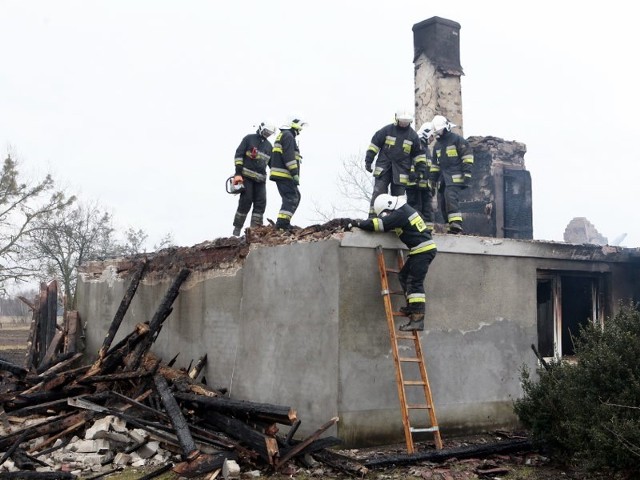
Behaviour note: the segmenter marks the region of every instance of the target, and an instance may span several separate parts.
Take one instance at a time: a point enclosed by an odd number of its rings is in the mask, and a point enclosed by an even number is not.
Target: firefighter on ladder
[[[399,326],[400,331],[424,331],[425,302],[426,298],[424,284],[429,267],[437,252],[436,246],[422,216],[412,207],[407,204],[404,196],[394,196],[386,194],[380,194],[376,199],[373,207],[376,217],[364,220],[351,220],[349,225],[370,231],[379,232],[395,231],[399,238],[409,249],[407,259],[399,273],[399,280],[405,294],[407,305],[399,310],[409,318],[409,323]]]

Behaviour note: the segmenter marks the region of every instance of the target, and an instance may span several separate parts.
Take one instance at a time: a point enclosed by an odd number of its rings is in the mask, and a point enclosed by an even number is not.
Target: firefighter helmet
[[[423,140],[426,144],[428,142],[431,137],[432,137],[434,132],[433,133],[434,128],[432,122],[424,122],[420,128],[417,132],[422,141]]]
[[[379,216],[385,211],[390,211],[398,209],[406,203],[406,198],[403,196],[394,196],[387,194],[381,194],[374,200],[374,209],[375,213]]]
[[[440,115],[435,115],[432,121],[434,134],[437,136],[441,135],[445,131],[450,131],[450,129],[457,126],[448,121],[444,116]]]
[[[257,133],[265,138],[267,138],[274,134],[276,131],[275,123],[271,121],[267,120],[262,122],[258,125],[258,128]]]
[[[286,123],[280,128],[284,129],[288,129],[296,131],[298,133],[300,133],[302,129],[308,125],[307,122],[303,121],[299,116],[291,115],[288,119]]]
[[[412,123],[414,119],[414,115],[407,110],[398,110],[395,114],[395,124],[400,127],[408,127]]]

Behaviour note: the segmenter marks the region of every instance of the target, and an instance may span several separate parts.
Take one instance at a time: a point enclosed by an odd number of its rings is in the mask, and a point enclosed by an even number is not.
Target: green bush
[[[529,370],[523,365],[521,372],[524,396],[514,402],[514,409],[522,423],[531,433],[532,440],[537,444],[548,448],[553,455],[566,461],[576,461],[595,469],[608,468],[627,471],[640,471],[640,312],[632,305],[621,305],[619,313],[613,318],[606,321],[604,329],[594,323],[581,330],[579,336],[574,339],[577,361],[572,363],[554,361],[546,368],[537,369],[538,378],[534,379]]]

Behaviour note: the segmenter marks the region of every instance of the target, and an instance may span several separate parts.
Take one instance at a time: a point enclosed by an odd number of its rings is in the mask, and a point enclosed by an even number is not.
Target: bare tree
[[[369,211],[369,205],[373,188],[373,176],[366,171],[364,163],[364,155],[360,153],[344,158],[342,162],[342,168],[337,177],[336,182],[339,195],[339,203],[332,202],[330,210],[323,209],[317,205],[314,206],[314,210],[319,219],[325,222],[335,218],[348,217],[352,217],[361,218],[366,217]]]
[[[54,277],[60,279],[65,300],[65,308],[75,309],[75,288],[77,280],[77,266],[87,261],[96,260],[117,256],[123,253],[127,249],[116,241],[111,215],[103,210],[96,204],[78,204],[73,208],[55,211],[38,219],[30,235],[33,257],[39,259],[41,267],[40,274],[49,278]]]
[[[41,180],[31,184],[20,179],[18,164],[9,154],[4,161],[0,175],[0,288],[4,289],[6,282],[12,280],[17,282],[26,280],[35,274],[34,264],[28,261],[28,251],[25,244],[29,239],[34,230],[38,228],[36,224],[41,218],[63,211],[75,200],[74,196],[67,198],[63,192],[54,190],[54,182],[50,174]]]

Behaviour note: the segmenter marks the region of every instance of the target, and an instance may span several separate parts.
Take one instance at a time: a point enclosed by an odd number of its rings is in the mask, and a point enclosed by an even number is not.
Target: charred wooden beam
[[[172,367],[175,363],[176,362],[178,357],[180,354],[180,352],[179,352],[167,363],[167,367]]]
[[[83,353],[75,353],[68,358],[59,360],[58,362],[43,371],[39,372],[39,379],[35,379],[35,381],[41,381],[44,379],[46,379],[64,369],[65,369],[83,356]],[[31,381],[34,382],[33,378]]]
[[[433,451],[432,450],[407,454],[395,455],[384,457],[380,457],[365,461],[363,465],[373,468],[382,467],[392,465],[402,465],[411,464],[424,461],[437,462],[442,462],[452,458],[461,459],[481,457],[496,454],[502,454],[520,451],[527,451],[532,449],[532,443],[527,439],[518,439],[499,442],[492,444],[473,445]]]
[[[47,466],[47,464],[31,456],[22,449],[18,447],[13,453],[11,457],[15,463],[16,467],[22,470],[35,470],[39,466]]]
[[[141,341],[143,337],[149,334],[149,326],[144,323],[138,323],[132,332],[125,337],[122,341],[108,351],[105,357],[100,361],[96,361],[91,367],[85,376],[77,381],[81,381],[93,375],[108,374],[112,372],[124,363],[125,357],[130,354],[133,348]]]
[[[4,480],[74,480],[78,477],[68,472],[34,472],[20,471],[18,472],[4,472],[2,478]]]
[[[319,461],[339,471],[346,473],[355,478],[363,478],[368,474],[369,469],[361,463],[355,460],[328,449],[323,449],[312,453],[312,456]]]
[[[159,371],[166,379],[172,383],[177,390],[186,393],[193,393],[209,397],[213,397],[222,395],[227,391],[224,388],[216,389],[209,387],[190,378],[187,373],[180,370],[163,366],[160,366]],[[145,365],[154,359],[153,355],[147,355],[145,358]]]
[[[183,268],[178,275],[166,293],[159,307],[149,323],[150,332],[134,349],[131,353],[126,362],[128,370],[134,370],[139,368],[142,358],[155,340],[161,329],[163,323],[170,314],[172,310],[172,305],[179,293],[180,287],[191,273],[190,269]]]
[[[213,471],[219,469],[223,466],[225,460],[230,459],[236,460],[237,455],[232,452],[224,452],[214,455],[207,455],[201,454],[191,461],[181,462],[173,467],[173,471],[183,477],[190,478],[200,476]]]
[[[136,270],[132,278],[128,288],[123,297],[117,311],[105,337],[103,344],[98,353],[98,361],[100,364],[108,351],[129,307],[148,265],[148,261],[146,257]]]
[[[207,354],[203,355],[205,356],[200,357],[200,358],[196,363],[194,367],[190,369],[188,375],[191,379],[196,380],[204,368],[206,364],[207,358]]]
[[[292,426],[289,430],[285,439],[285,444],[289,446],[292,442],[293,438],[299,427],[301,423],[301,419],[296,419],[296,420],[292,425]]]
[[[16,439],[24,433],[25,435],[25,441],[42,436],[53,434],[65,429],[88,416],[91,412],[81,412],[71,415],[66,415],[47,422],[27,427],[25,429],[11,433],[0,438],[0,450],[4,450],[15,442]]]
[[[186,421],[177,402],[171,393],[166,379],[162,375],[158,374],[153,377],[156,389],[160,397],[173,426],[183,451],[183,459],[190,459],[197,455],[198,451]]]
[[[28,372],[28,370],[13,363],[2,359],[0,359],[0,371],[4,371],[9,372],[15,375],[20,378],[25,377]]]
[[[16,439],[11,447],[6,451],[2,457],[0,457],[0,465],[2,465],[6,460],[12,456],[15,451],[16,451],[20,444],[24,442],[26,437],[27,433],[26,431],[23,431],[20,436]]]
[[[63,337],[63,332],[58,330],[55,333],[51,341],[46,349],[45,354],[42,359],[40,365],[47,365],[51,363],[58,352],[62,343]]]
[[[25,407],[24,407],[10,411],[12,416],[17,417],[27,416],[47,411],[61,411],[66,409],[65,407],[69,405],[68,401],[70,400],[66,394],[62,398],[55,400]],[[110,391],[98,394],[84,396],[82,397],[94,402],[101,401],[109,398]]]
[[[78,336],[81,329],[79,313],[76,311],[65,312],[65,334],[63,350],[64,354],[75,354],[77,351]]]
[[[339,417],[333,417],[312,434],[299,443],[294,446],[278,459],[278,461],[275,466],[277,470],[281,468],[284,464],[296,455],[300,453],[323,433],[338,422]]]
[[[26,299],[24,296],[17,296],[17,298],[21,300],[24,303],[30,308],[30,310],[34,311],[36,307],[35,304]]]
[[[297,414],[295,410],[290,407],[270,404],[231,399],[224,397],[210,397],[185,393],[175,393],[174,396],[179,399],[195,403],[208,409],[211,408],[217,411],[233,413],[235,417],[254,418],[275,422],[287,425],[293,425],[297,418]]]
[[[271,465],[273,465],[278,454],[277,443],[274,439],[256,431],[243,422],[234,418],[215,412],[208,412],[204,421],[208,424],[238,441],[246,445],[257,453],[259,457]]]
[[[80,378],[79,383],[91,383],[110,382],[114,382],[125,381],[134,379],[141,379],[152,375],[154,373],[142,369],[140,369],[135,371],[111,374],[107,375],[98,375],[81,379]]]

